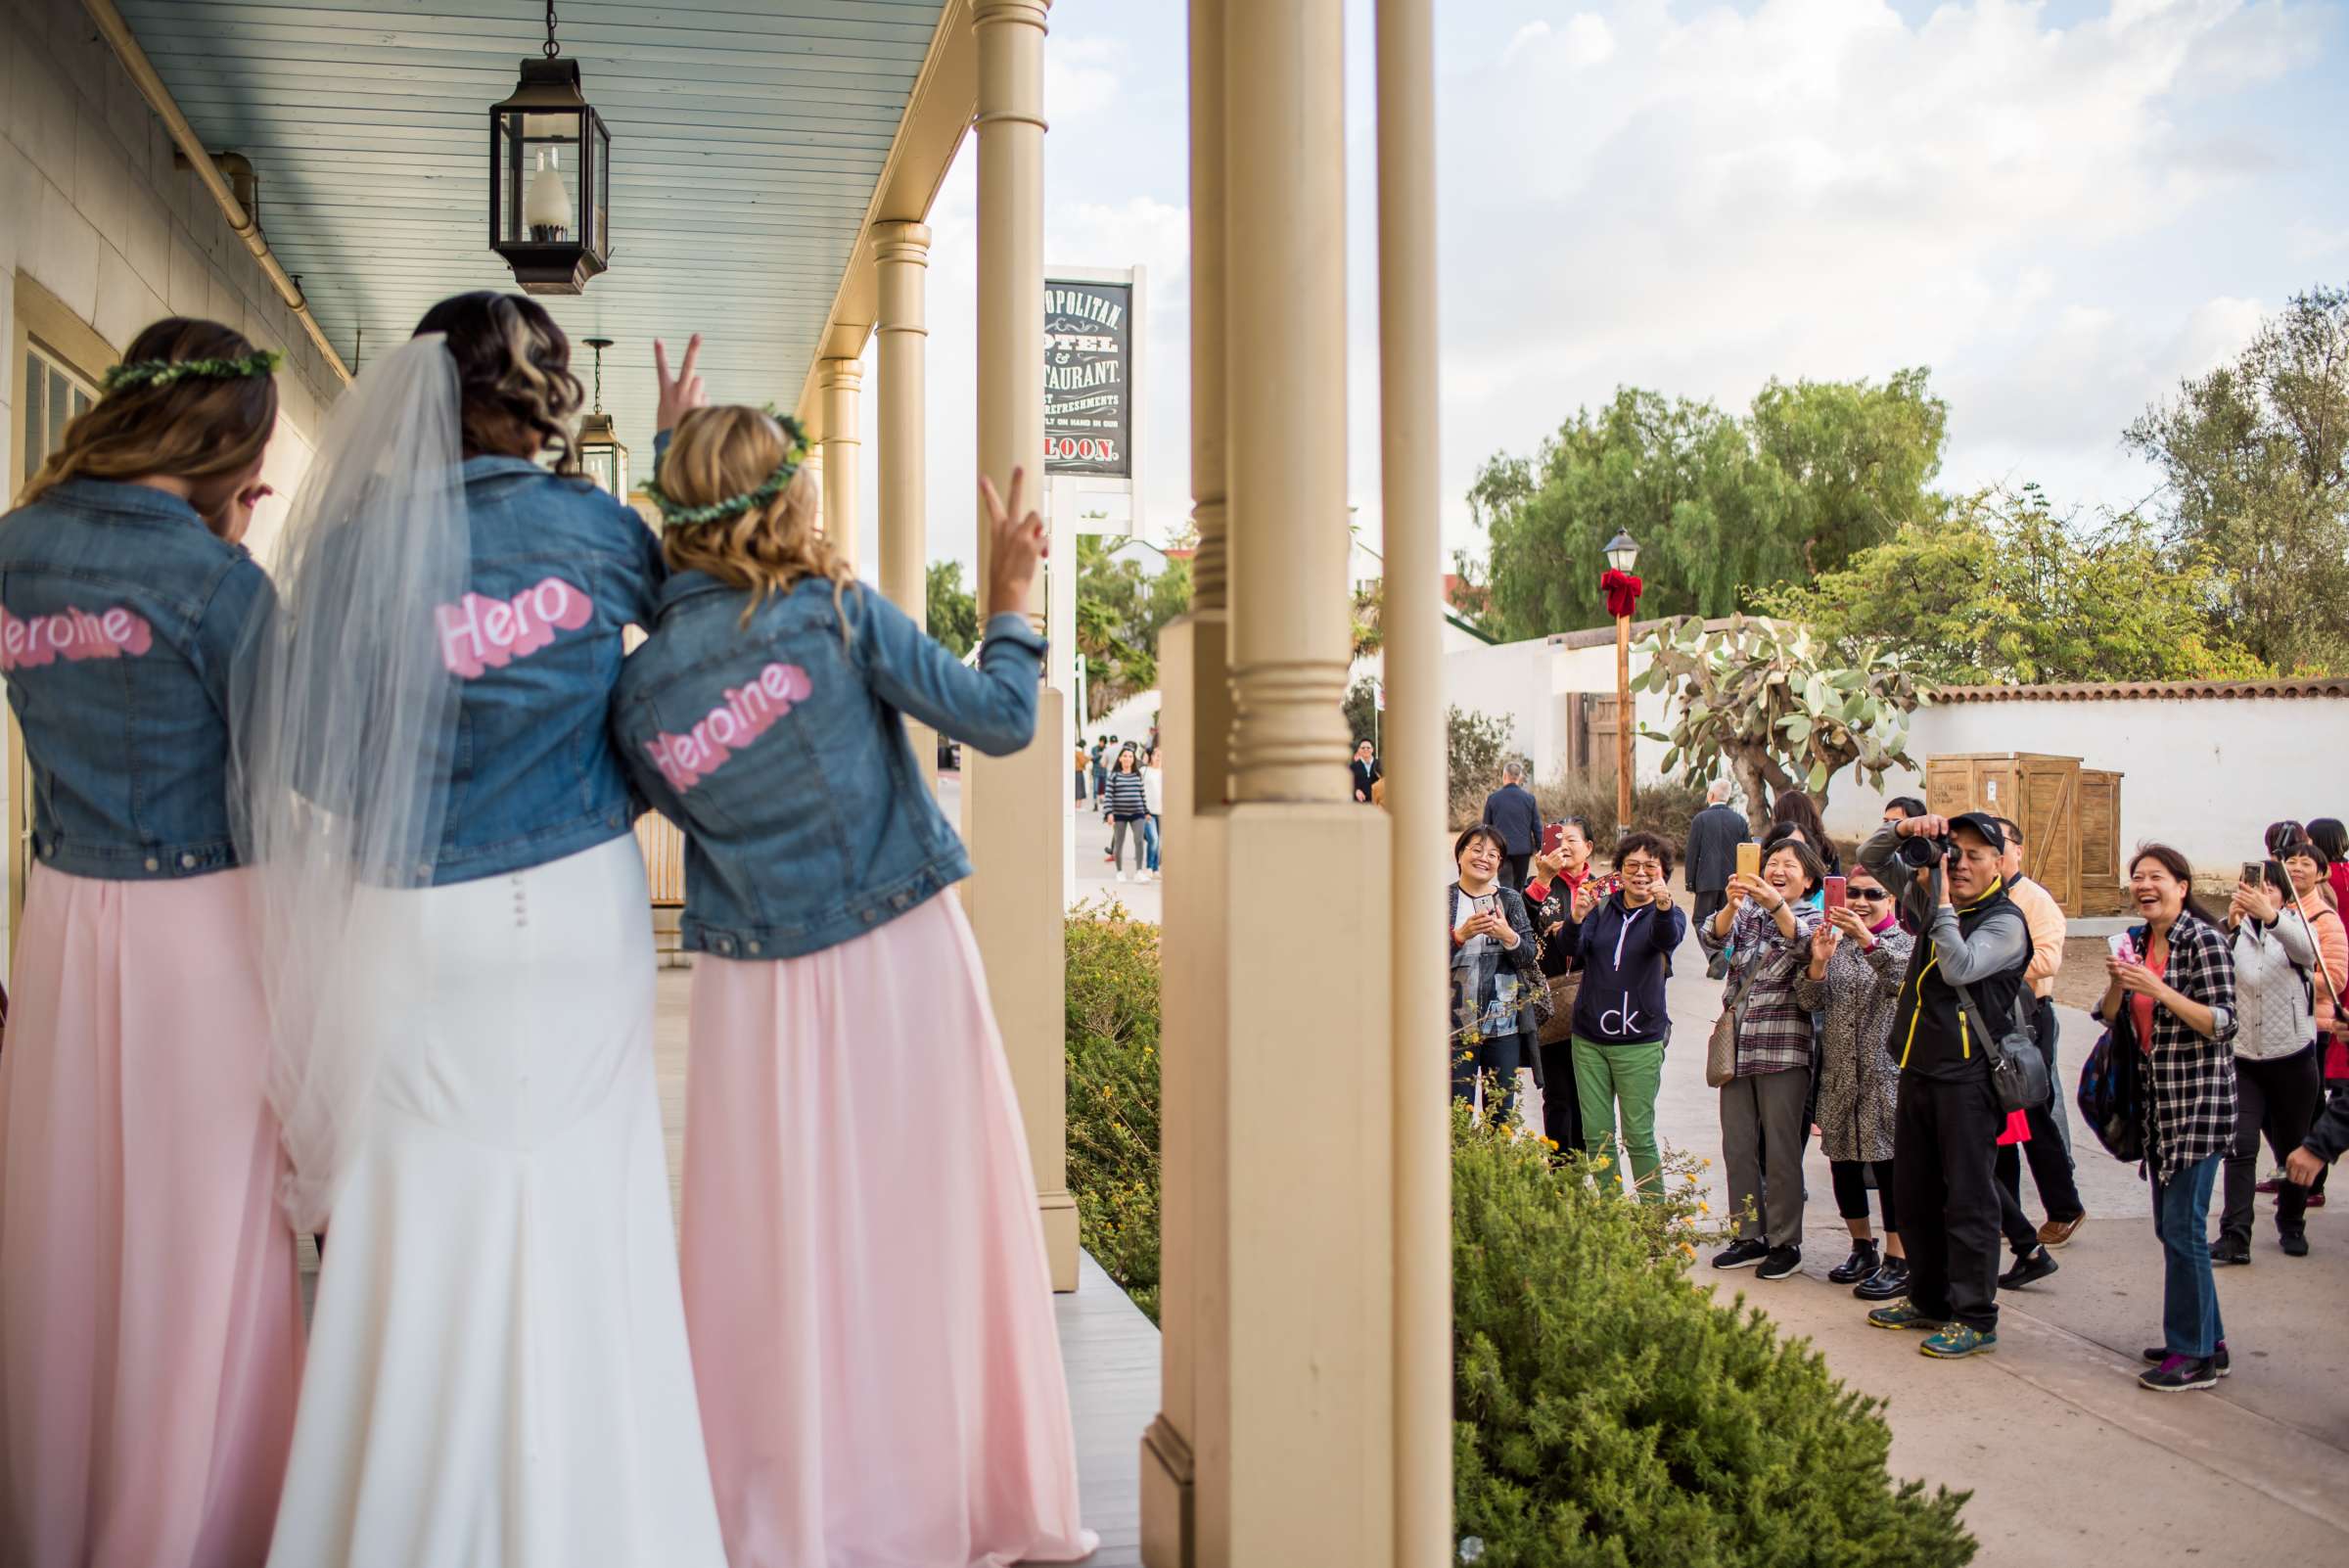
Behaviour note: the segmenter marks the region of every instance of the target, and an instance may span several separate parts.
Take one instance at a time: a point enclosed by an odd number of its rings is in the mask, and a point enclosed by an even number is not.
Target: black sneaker
[[[2044,1245],[2038,1245],[2029,1253],[2018,1258],[2010,1268],[1999,1276],[1998,1284],[2001,1289],[2013,1290],[2046,1278],[2058,1271],[2059,1267],[2049,1249]]]
[[[2142,1387],[2157,1392],[2170,1393],[2213,1388],[2220,1377],[2215,1360],[2173,1356],[2165,1358],[2158,1366],[2142,1374],[2139,1380]]]
[[[1799,1272],[1802,1255],[1799,1247],[1770,1248],[1758,1271],[1757,1278],[1773,1282]]]
[[[2287,1256],[2304,1257],[2309,1254],[2309,1245],[2304,1233],[2292,1232],[2280,1235],[2280,1247]]]
[[[2222,1340],[2216,1347],[2211,1362],[2217,1376],[2223,1378],[2231,1375],[2231,1360],[2228,1348]],[[2143,1360],[2158,1365],[2171,1358],[2165,1347],[2146,1348],[2142,1353]]]
[[[2251,1263],[2250,1247],[2247,1239],[2235,1237],[2221,1237],[2212,1243],[2210,1249],[2210,1261],[2213,1267],[2247,1266]]]
[[[1753,1267],[1771,1255],[1771,1249],[1760,1239],[1736,1239],[1712,1259],[1713,1268],[1735,1268]]]
[[[1846,1261],[1829,1271],[1827,1278],[1836,1284],[1853,1284],[1865,1279],[1876,1271],[1879,1262],[1876,1246],[1872,1240],[1864,1239],[1854,1241],[1853,1249]]]
[[[1908,1261],[1904,1258],[1886,1258],[1873,1274],[1854,1287],[1853,1294],[1860,1299],[1869,1301],[1887,1301],[1906,1296],[1909,1290],[1910,1272]]]

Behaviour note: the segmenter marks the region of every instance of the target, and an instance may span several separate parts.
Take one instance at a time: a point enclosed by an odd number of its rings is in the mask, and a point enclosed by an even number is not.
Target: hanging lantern
[[[595,350],[593,412],[583,418],[575,445],[584,472],[603,489],[625,504],[629,491],[628,451],[619,438],[612,419],[601,410],[601,356],[604,349],[613,346],[612,339],[590,338],[583,341]]]
[[[490,110],[490,245],[509,264],[526,293],[575,295],[609,264],[609,133],[599,115],[582,96],[579,64],[558,57],[554,6],[548,4],[543,59],[523,59],[516,92]]]

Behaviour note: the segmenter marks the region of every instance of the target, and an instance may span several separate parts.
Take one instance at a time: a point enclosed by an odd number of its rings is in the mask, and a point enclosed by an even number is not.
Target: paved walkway
[[[1961,1362],[1939,1363],[1917,1355],[1914,1337],[1868,1328],[1864,1305],[1824,1276],[1850,1250],[1822,1155],[1811,1145],[1802,1274],[1767,1284],[1745,1270],[1724,1277],[1700,1260],[1694,1274],[1762,1308],[1788,1332],[1811,1337],[1839,1378],[1888,1403],[1894,1473],[1974,1491],[1964,1515],[1994,1568],[2073,1568],[2084,1561],[2159,1564],[2210,1561],[2338,1562],[2349,1559],[2349,1202],[2309,1213],[2310,1258],[2290,1260],[2275,1246],[2272,1200],[2260,1199],[2253,1266],[2217,1274],[2235,1373],[2214,1392],[2160,1397],[2137,1387],[2141,1348],[2159,1342],[2162,1271],[2145,1184],[2082,1134],[2077,1178],[2092,1218],[2058,1256],[2061,1271],[2039,1285],[2002,1296],[1999,1351]],[[1669,1052],[1657,1123],[1665,1142],[1721,1162],[1717,1092],[1703,1084],[1703,1041],[1722,990],[1686,961],[1669,990],[1679,1043]],[[2063,1008],[2059,1062],[2068,1089],[2096,1032],[2087,1014]],[[2044,1218],[2026,1176],[2025,1208]],[[1727,1209],[1722,1182],[1714,1181],[1715,1213]]]

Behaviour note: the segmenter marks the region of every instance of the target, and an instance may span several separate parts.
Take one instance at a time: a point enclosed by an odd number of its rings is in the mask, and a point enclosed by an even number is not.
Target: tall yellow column
[[[918,623],[926,625],[926,494],[925,456],[926,360],[926,279],[931,232],[925,223],[893,220],[875,227],[879,317],[876,325],[880,457],[877,474],[880,581],[884,594]],[[908,718],[905,726],[923,777],[935,780],[936,736],[928,726]]]
[[[1074,1290],[1077,1280],[1078,1220],[1066,1179],[1064,1029],[1065,953],[1060,875],[1068,729],[1061,695],[1047,686],[1039,693],[1036,740],[1012,758],[990,760],[966,752],[963,821],[976,871],[965,893],[1023,1111],[1055,1289]],[[978,452],[981,470],[1005,486],[1015,466],[1026,471],[1028,503],[1039,502],[1043,476],[1042,55],[1048,0],[975,0],[972,10],[978,49]],[[991,549],[981,530],[980,592],[985,593]]]
[[[1433,1044],[1447,1036],[1447,944],[1432,911],[1450,877],[1436,851],[1446,824],[1447,776],[1442,658],[1441,493],[1438,467],[1438,350],[1432,0],[1377,0],[1375,44],[1380,360],[1386,784],[1393,849],[1390,1016],[1392,1051],[1395,1355],[1394,1528],[1397,1564],[1437,1564],[1452,1558],[1452,1408],[1449,1063]]]
[[[1225,948],[1224,1216],[1226,1365],[1198,1371],[1221,1385],[1228,1461],[1202,1465],[1194,1500],[1201,1542],[1225,1538],[1234,1568],[1394,1563],[1393,1091],[1387,1041],[1391,833],[1385,813],[1351,800],[1341,701],[1348,660],[1345,175],[1342,0],[1235,3],[1225,9],[1224,65],[1226,320],[1228,397],[1231,729]],[[1299,874],[1311,874],[1317,931],[1305,939],[1295,902]]]
[[[1161,735],[1166,773],[1161,1007],[1161,1407],[1142,1444],[1142,1557],[1148,1568],[1183,1568],[1229,1561],[1228,1507],[1198,1508],[1200,1494],[1228,1499],[1230,1465],[1226,1256],[1229,1176],[1222,1106],[1227,1087],[1225,914],[1228,868],[1226,791],[1230,703],[1226,650],[1226,412],[1223,83],[1223,0],[1192,0],[1189,8],[1191,473],[1196,552],[1192,610],[1160,633]],[[1216,1521],[1217,1537],[1203,1536],[1203,1516]]]
[[[851,562],[862,567],[858,535],[859,427],[862,367],[859,358],[836,357],[821,359],[819,374],[823,423],[820,440],[824,456],[822,500],[824,534]]]

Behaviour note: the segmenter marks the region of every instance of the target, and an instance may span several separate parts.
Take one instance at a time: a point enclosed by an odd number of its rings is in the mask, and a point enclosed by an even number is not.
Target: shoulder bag
[[[2051,1084],[2045,1057],[2040,1052],[2034,1029],[2021,1012],[2020,1002],[2029,988],[2017,987],[2017,1014],[2004,1036],[1994,1033],[1989,1027],[1967,985],[1954,985],[1973,1036],[1983,1041],[1989,1054],[1992,1083],[2002,1110],[2009,1114],[2045,1105],[2050,1098]]]
[[[1750,966],[1725,998],[1724,1010],[1714,1024],[1709,1038],[1705,1081],[1708,1086],[1722,1087],[1735,1077],[1736,1047],[1744,1015],[1744,1001],[1758,972],[1758,963]]]

